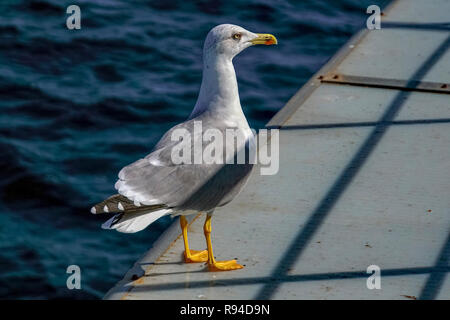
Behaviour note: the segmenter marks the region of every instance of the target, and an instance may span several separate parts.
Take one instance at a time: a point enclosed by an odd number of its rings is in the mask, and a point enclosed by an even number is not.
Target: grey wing
[[[190,133],[192,130],[192,121],[188,121],[174,127],[168,131],[158,143],[152,153],[141,159],[123,168],[119,173],[119,178],[115,186],[119,193],[131,200],[136,205],[142,204],[149,205],[163,204],[170,207],[175,207],[186,201],[200,186],[204,180],[205,181],[219,169],[218,165],[175,164],[172,160],[172,149],[180,141],[172,141],[171,137],[172,133],[175,129],[185,129]],[[193,137],[194,140],[202,137]]]
[[[138,161],[124,168],[120,173],[119,179],[115,186],[119,193],[131,200],[138,206],[141,204],[148,205],[152,205],[163,204],[169,207],[177,207],[188,199],[201,185],[203,181],[207,181],[209,177],[214,175],[215,168],[211,166],[192,165],[156,166],[146,158]]]
[[[231,200],[245,182],[253,165],[188,164],[175,164],[172,160],[172,153],[173,147],[180,142],[171,140],[172,132],[176,129],[185,129],[189,132],[193,133],[193,119],[174,127],[167,132],[156,146],[153,152],[147,156],[123,168],[119,174],[119,179],[115,186],[119,193],[131,200],[136,205],[142,204],[147,205],[163,205],[184,210],[208,210]],[[191,146],[191,154],[194,159],[194,152],[199,152],[193,148],[194,140]],[[201,135],[193,136],[193,140],[204,139]]]

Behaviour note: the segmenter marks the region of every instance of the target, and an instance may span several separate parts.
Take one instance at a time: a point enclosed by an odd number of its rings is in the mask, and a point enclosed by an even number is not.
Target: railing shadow
[[[266,284],[257,295],[254,299],[270,299],[274,294],[278,288],[281,282],[277,280],[284,277],[288,271],[298,259],[307,246],[312,237],[322,224],[336,203],[355,177],[366,161],[370,156],[386,132],[392,122],[411,93],[410,91],[400,91],[393,100],[363,144],[340,175],[316,208],[304,226],[300,231],[287,249],[272,273],[271,278],[275,279],[274,281]],[[413,88],[427,73],[442,57],[446,52],[450,45],[450,35],[431,55],[420,67],[413,75],[408,82],[407,86]]]
[[[176,282],[157,284],[144,284],[138,285],[133,288],[133,292],[144,292],[162,290],[175,290],[189,288],[205,288],[219,286],[237,286],[257,284],[267,285],[275,282],[278,283],[305,282],[312,281],[335,280],[366,278],[371,275],[364,270],[359,271],[337,272],[296,275],[284,275],[276,278],[270,277],[254,277],[226,279],[218,279]],[[430,274],[438,273],[443,274],[450,272],[450,266],[440,266],[436,267],[421,267],[407,268],[385,269],[380,272],[382,277],[411,275]],[[166,274],[159,274],[162,276],[170,276],[171,272]],[[200,270],[195,273],[203,272]]]

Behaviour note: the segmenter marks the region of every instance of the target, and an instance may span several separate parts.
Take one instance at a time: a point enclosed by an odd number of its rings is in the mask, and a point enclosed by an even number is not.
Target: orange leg
[[[238,264],[236,260],[220,261],[216,261],[214,257],[213,252],[211,240],[211,221],[212,215],[208,213],[206,219],[204,226],[204,232],[206,240],[207,245],[208,257],[207,264],[208,262],[208,267],[210,271],[227,271],[231,270],[242,269],[243,267],[242,265]]]
[[[185,249],[184,254],[185,262],[188,263],[202,262],[206,262],[208,258],[208,254],[207,250],[200,251],[194,250],[190,250],[189,248],[188,239],[187,235],[188,223],[185,217],[184,216],[180,216],[180,224],[182,231]]]

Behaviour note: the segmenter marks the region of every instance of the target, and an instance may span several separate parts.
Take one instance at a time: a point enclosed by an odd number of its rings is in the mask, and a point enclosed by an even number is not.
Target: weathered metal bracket
[[[406,80],[390,79],[371,77],[357,76],[333,73],[327,73],[329,74],[317,76],[322,83],[328,83],[345,84],[359,86],[380,88],[401,90],[426,92],[450,94],[450,83],[440,83],[420,81],[410,80]]]

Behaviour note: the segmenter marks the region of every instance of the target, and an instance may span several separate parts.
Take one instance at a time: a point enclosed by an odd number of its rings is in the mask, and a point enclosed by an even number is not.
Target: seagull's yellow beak
[[[257,44],[272,45],[277,44],[277,40],[275,36],[271,34],[257,34],[258,37],[250,41],[253,44]]]

